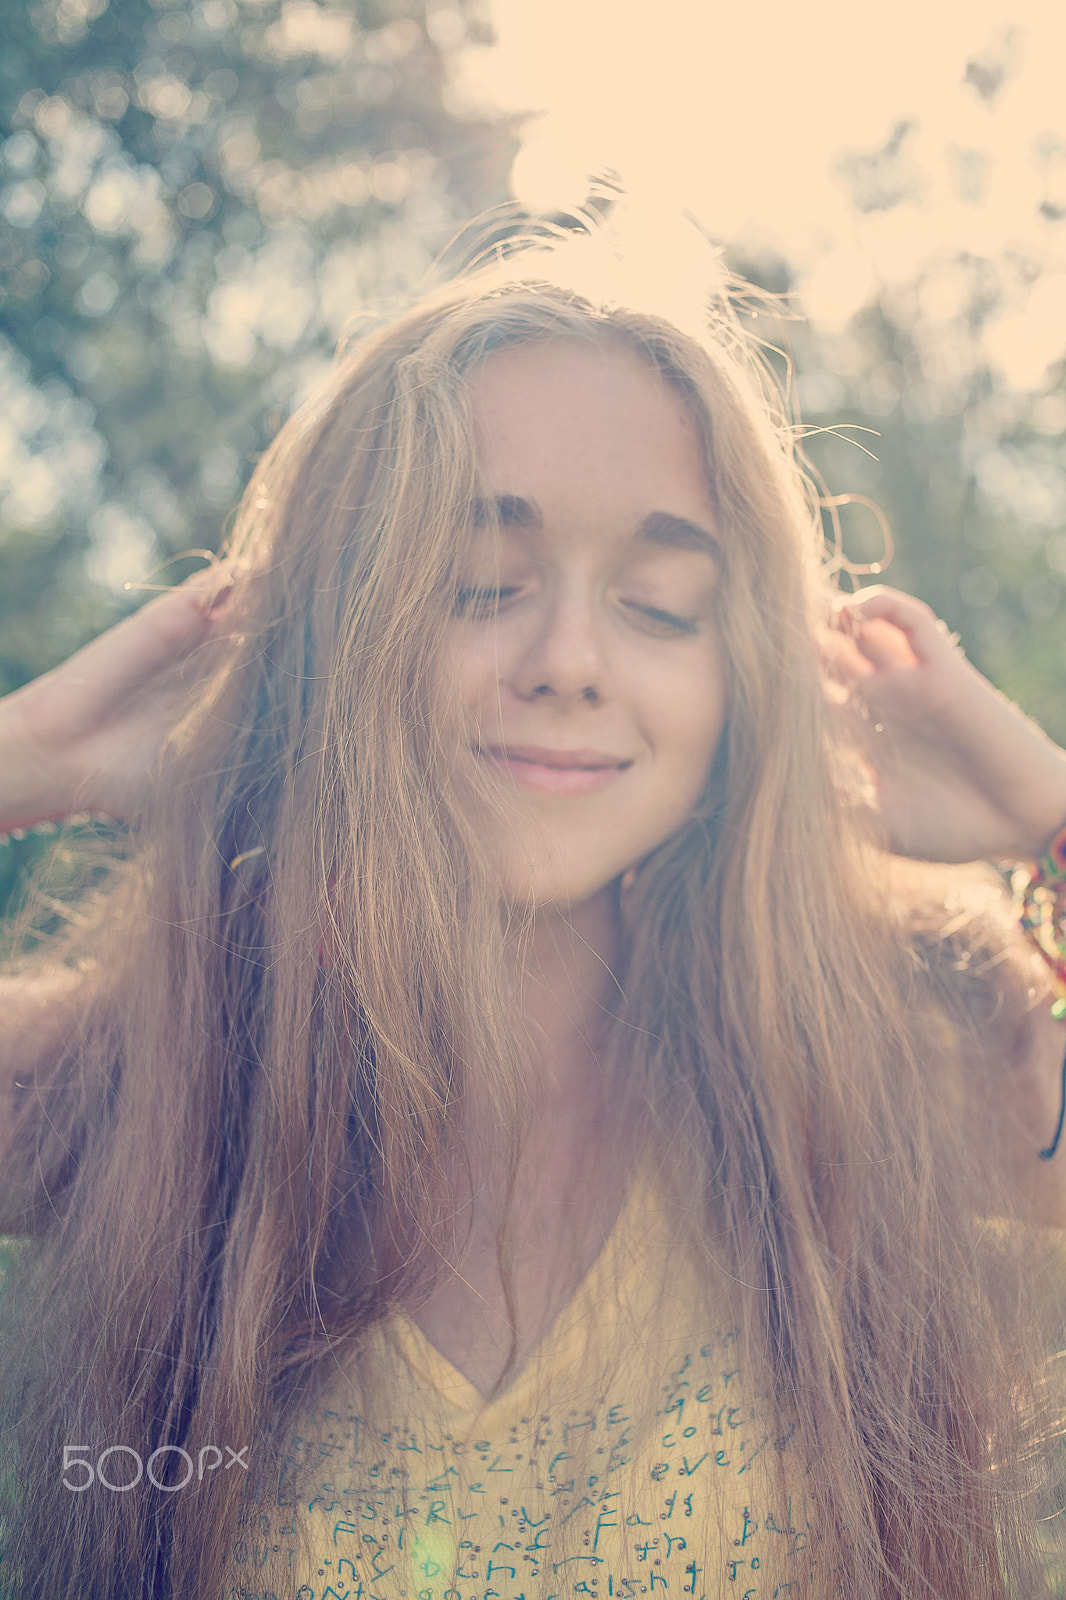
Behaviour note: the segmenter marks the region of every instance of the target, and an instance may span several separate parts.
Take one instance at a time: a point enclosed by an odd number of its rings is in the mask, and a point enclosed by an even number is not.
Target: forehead
[[[480,466],[489,486],[501,492],[523,494],[521,479],[568,479],[581,472],[617,479],[619,486],[639,484],[645,492],[684,492],[706,496],[711,488],[702,443],[693,415],[677,388],[638,353],[614,341],[581,342],[563,338],[495,350],[467,375]]]
[[[650,364],[626,349],[560,341],[494,352],[473,376],[471,387],[481,486],[473,517],[474,527],[495,528],[524,544],[560,543],[566,550],[616,548],[619,540],[648,549],[686,551],[718,560],[721,553],[707,472],[697,430],[679,394]]]

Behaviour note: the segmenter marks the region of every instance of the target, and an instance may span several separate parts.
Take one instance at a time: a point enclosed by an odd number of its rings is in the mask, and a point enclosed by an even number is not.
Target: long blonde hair
[[[699,1203],[699,1228],[745,1287],[743,1332],[809,1451],[823,1567],[848,1597],[1035,1594],[1023,1486],[1037,1391],[1009,1249],[978,1224],[981,1190],[949,1093],[956,1031],[943,1025],[958,948],[916,938],[868,841],[827,723],[815,632],[827,601],[820,523],[783,408],[752,365],[723,291],[703,343],[653,314],[596,302],[552,282],[548,259],[447,287],[352,346],[325,387],[287,423],[248,486],[230,544],[242,580],[230,657],[198,695],[165,752],[151,812],[99,909],[59,954],[88,970],[79,1035],[22,1098],[7,1161],[9,1228],[38,1234],[9,1289],[25,1348],[8,1366],[4,1402],[20,1486],[8,1551],[34,1595],[217,1594],[238,1507],[238,1474],[199,1495],[71,1495],[54,1467],[70,1439],[198,1449],[226,1440],[270,1452],[318,1376],[413,1286],[448,1201],[450,1139],[473,1060],[506,1109],[515,1073],[499,895],[469,817],[450,702],[436,669],[478,481],[466,375],[495,348],[557,338],[625,346],[681,394],[701,435],[724,550],[721,625],[730,672],[730,721],[701,807],[641,868],[631,899],[632,936],[613,1048],[650,1125]]]

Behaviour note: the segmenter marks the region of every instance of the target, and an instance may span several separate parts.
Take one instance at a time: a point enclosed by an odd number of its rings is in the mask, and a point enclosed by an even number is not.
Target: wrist
[[[21,702],[21,690],[0,700],[0,834],[31,826],[38,823],[59,820],[85,808],[85,802],[79,794],[79,783],[72,774],[64,775],[42,762],[34,755]]]
[[[1019,811],[1012,849],[1001,854],[1019,861],[1034,862],[1042,861],[1066,825],[1066,754],[1052,746],[1047,752],[1047,762],[1029,763],[1029,770],[1019,775],[1018,784],[1026,788],[1026,803]]]
[[[1019,868],[1012,875],[1016,914],[1023,930],[1047,964],[1054,998],[1053,1012],[1056,1017],[1066,1016],[1066,826],[1063,826],[1046,844],[1033,869]],[[1064,1079],[1064,1105],[1066,1105],[1066,1079]],[[1062,1131],[1062,1120],[1055,1143]]]
[[[1047,884],[1059,883],[1066,886],[1066,822],[1047,840],[1037,856],[1037,876]]]

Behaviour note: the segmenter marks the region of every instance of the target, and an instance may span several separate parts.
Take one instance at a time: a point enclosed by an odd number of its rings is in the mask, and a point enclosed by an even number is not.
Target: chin
[[[615,893],[622,867],[605,877],[589,878],[583,875],[552,872],[532,873],[521,879],[509,874],[505,879],[504,891],[509,904],[524,906],[531,910],[551,907],[561,910],[574,910],[597,901],[606,895]]]
[[[587,846],[597,841],[580,841],[575,847],[552,850],[549,842],[539,835],[522,840],[510,839],[504,849],[498,849],[502,842],[497,835],[495,855],[504,897],[510,905],[532,909],[551,906],[574,909],[598,900],[607,892],[616,893],[615,886],[634,856],[617,849],[617,857],[607,858]]]

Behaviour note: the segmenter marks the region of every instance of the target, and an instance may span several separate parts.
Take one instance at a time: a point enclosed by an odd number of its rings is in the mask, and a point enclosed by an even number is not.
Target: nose
[[[560,594],[546,597],[542,608],[533,620],[528,637],[521,643],[512,678],[514,690],[522,698],[555,698],[561,701],[601,701],[606,691],[606,668],[599,639],[592,597]]]

